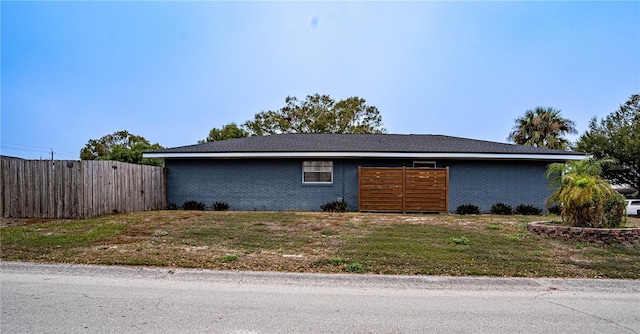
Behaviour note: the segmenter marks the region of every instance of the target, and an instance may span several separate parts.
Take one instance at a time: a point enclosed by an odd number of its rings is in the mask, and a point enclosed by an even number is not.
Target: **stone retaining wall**
[[[603,244],[612,244],[633,245],[640,244],[640,228],[620,228],[616,229],[594,228],[573,227],[560,225],[547,222],[533,222],[528,224],[528,231],[539,235],[545,237],[583,242],[587,242]]]

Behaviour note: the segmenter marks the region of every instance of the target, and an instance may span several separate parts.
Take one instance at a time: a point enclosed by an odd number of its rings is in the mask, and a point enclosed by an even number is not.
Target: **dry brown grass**
[[[1,260],[181,267],[215,269],[332,273],[344,271],[393,274],[586,277],[640,278],[640,247],[603,246],[544,239],[526,232],[526,223],[536,220],[550,220],[558,217],[422,215],[355,213],[243,212],[180,211],[157,211],[112,215],[83,220],[3,219],[0,231],[2,239]],[[640,226],[640,218],[629,218],[627,226]],[[456,244],[453,240],[465,236],[469,244]]]

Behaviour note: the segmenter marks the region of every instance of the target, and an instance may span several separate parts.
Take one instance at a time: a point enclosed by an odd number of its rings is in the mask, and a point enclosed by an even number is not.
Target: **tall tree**
[[[161,166],[162,162],[158,160],[150,159],[142,157],[143,152],[151,150],[162,149],[163,147],[157,143],[152,144],[144,137],[130,134],[127,130],[114,132],[113,134],[106,135],[99,139],[90,139],[83,149],[80,152],[80,158],[83,160],[111,160],[139,164]]]
[[[599,159],[606,158],[616,159],[617,164],[604,167],[602,176],[614,184],[628,185],[640,191],[640,94],[635,94],[615,111],[599,121],[596,116],[591,119],[588,130],[579,138],[576,144],[576,150],[588,153]]]
[[[358,97],[351,97],[337,102],[327,95],[309,95],[302,101],[290,96],[285,99],[285,106],[277,110],[264,111],[256,114],[254,120],[245,122],[244,126],[251,135],[263,135],[281,133],[383,133],[387,131],[382,127],[382,120],[379,110],[374,106],[366,104],[366,100]]]
[[[521,145],[565,150],[569,148],[569,142],[563,135],[577,133],[574,122],[568,119],[562,118],[560,114],[561,111],[550,107],[537,107],[532,110],[527,110],[523,116],[515,120],[515,125],[512,130],[507,139]]]
[[[209,136],[203,140],[199,140],[198,143],[202,143],[209,142],[218,141],[237,138],[244,138],[249,136],[248,132],[242,128],[238,127],[235,123],[230,123],[225,125],[220,129],[214,128],[209,132]]]

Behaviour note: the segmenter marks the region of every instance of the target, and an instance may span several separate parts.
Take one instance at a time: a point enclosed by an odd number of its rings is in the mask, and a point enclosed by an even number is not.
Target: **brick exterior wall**
[[[557,239],[570,240],[581,242],[597,243],[604,244],[612,244],[633,245],[640,244],[640,228],[609,229],[599,228],[586,228],[565,226],[541,222],[528,223],[528,231],[541,236]]]
[[[545,210],[545,202],[551,193],[548,180],[544,176],[548,162],[540,161],[446,161],[438,162],[438,167],[449,167],[450,193],[449,209],[453,212],[458,205],[465,204],[473,204],[479,206],[481,212],[489,212],[493,204],[500,202],[512,206],[513,210],[519,204],[532,205]]]
[[[231,204],[231,210],[270,210],[283,211],[287,210],[318,211],[321,204],[340,199],[347,200],[351,210],[357,210],[357,186],[358,182],[357,167],[412,167],[414,160],[398,159],[381,160],[377,159],[326,159],[333,161],[333,183],[329,185],[311,185],[302,183],[302,159],[166,159],[167,174],[168,202],[180,205],[187,200],[199,200],[210,206],[212,202],[223,201]],[[449,208],[452,212],[460,204],[477,204],[483,212],[488,212],[492,204],[501,202],[514,206],[521,204],[528,204],[543,208],[545,200],[550,194],[547,180],[543,177],[547,162],[491,161],[466,161],[458,160],[444,161],[436,160],[437,167],[450,167],[450,177]]]

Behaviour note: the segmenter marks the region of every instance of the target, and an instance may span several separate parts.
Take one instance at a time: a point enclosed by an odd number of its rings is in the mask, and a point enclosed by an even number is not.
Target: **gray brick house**
[[[206,143],[146,152],[144,157],[164,160],[167,171],[168,202],[180,205],[187,200],[198,200],[210,205],[217,200],[229,203],[232,210],[290,210],[317,211],[322,203],[343,199],[349,203],[350,210],[357,210],[359,202],[359,167],[391,167],[424,168],[425,176],[431,168],[447,170],[446,197],[447,211],[453,211],[459,204],[476,204],[483,211],[489,211],[492,204],[499,202],[511,205],[528,204],[543,208],[550,191],[547,179],[543,176],[549,163],[583,159],[584,153],[548,149],[438,135],[356,134],[279,134]],[[383,179],[385,171],[381,171]]]

